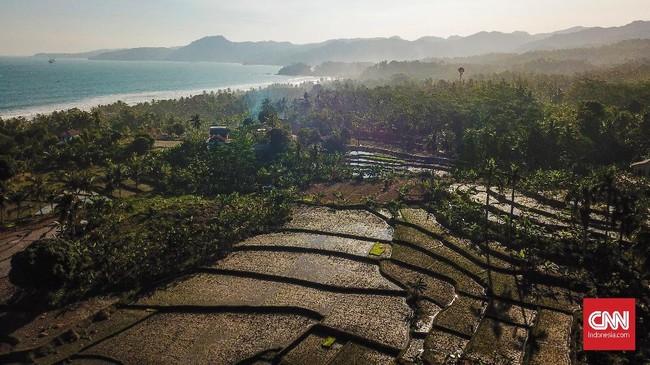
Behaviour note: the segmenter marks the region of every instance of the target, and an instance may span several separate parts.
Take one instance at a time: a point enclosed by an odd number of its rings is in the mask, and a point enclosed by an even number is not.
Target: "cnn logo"
[[[583,350],[609,351],[624,350],[635,350],[636,346],[635,333],[635,302],[634,298],[584,298],[583,303]]]
[[[606,329],[618,330],[620,325],[621,329],[628,330],[629,328],[629,311],[625,311],[621,312],[615,311],[611,313],[606,311],[594,311],[588,318],[588,322],[592,329],[597,330],[608,330]]]

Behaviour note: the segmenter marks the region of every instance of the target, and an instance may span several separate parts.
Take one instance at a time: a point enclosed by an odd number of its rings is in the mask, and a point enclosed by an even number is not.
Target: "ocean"
[[[125,61],[93,61],[82,59],[56,59],[56,63],[48,63],[48,59],[29,57],[0,57],[0,118],[8,118],[18,116],[31,117],[39,113],[49,113],[56,110],[75,108],[86,110],[98,105],[107,104],[120,100],[130,104],[147,101],[169,99],[199,94],[204,91],[213,91],[227,88],[244,90],[276,83],[297,83],[316,80],[312,77],[296,77],[275,75],[281,66],[247,65],[227,63],[203,62]]]

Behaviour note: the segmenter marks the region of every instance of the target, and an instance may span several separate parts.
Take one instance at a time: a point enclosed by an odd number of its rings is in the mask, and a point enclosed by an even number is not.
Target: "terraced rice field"
[[[217,263],[214,267],[220,269],[238,271],[244,271],[266,275],[272,275],[305,280],[321,284],[354,288],[395,289],[399,291],[399,287],[382,276],[377,265],[367,261],[361,261],[325,254],[319,254],[300,252],[246,250],[235,252],[225,259]]]
[[[374,241],[365,241],[328,235],[294,232],[285,232],[281,233],[275,233],[256,236],[237,244],[239,248],[258,247],[293,247],[327,251],[341,252],[364,257],[368,255],[374,244]]]
[[[383,219],[376,215],[367,211],[345,210],[337,210],[325,207],[309,206],[299,206],[292,210],[293,220],[286,225],[287,229],[303,230],[328,234],[339,235],[345,235],[373,240],[378,240],[391,241],[393,230]]]
[[[513,215],[517,218],[526,218],[535,223],[545,227],[549,234],[560,237],[575,225],[572,221],[571,212],[567,209],[562,209],[557,207],[565,205],[562,197],[567,193],[559,193],[554,196],[555,206],[550,206],[539,201],[532,197],[516,192],[514,196],[514,204],[511,204],[511,189],[506,189],[500,190],[496,187],[490,188],[490,203],[491,211],[488,216],[491,221],[503,223],[504,217],[510,214],[510,209],[513,208]],[[453,184],[450,188],[450,190],[469,193],[472,200],[479,203],[484,204],[487,196],[486,187],[479,185]],[[596,233],[604,235],[607,231],[605,228],[607,225],[604,213],[594,210],[590,216],[592,225],[591,230]],[[610,229],[609,232],[612,238],[617,239],[616,233]]]
[[[452,169],[453,164],[451,160],[443,157],[436,157],[424,156],[389,150],[383,149],[359,146],[361,147],[352,147],[350,151],[345,155],[348,162],[353,168],[357,169],[363,174],[369,176],[384,171],[406,171],[411,173],[432,172],[438,174],[443,174]]]
[[[334,342],[328,347],[322,346],[327,340],[328,336],[313,334],[311,334],[302,341],[294,348],[289,351],[285,356],[282,363],[288,365],[324,365],[329,363],[340,351],[344,344],[334,338]]]
[[[550,301],[556,293],[553,288],[537,283],[535,295],[509,292],[518,282],[518,266],[504,258],[489,261],[466,242],[450,236],[425,212],[408,208],[401,213],[406,222],[392,226],[379,216],[368,211],[306,206],[295,206],[292,219],[283,232],[257,236],[237,244],[228,257],[164,284],[126,305],[113,316],[93,325],[98,336],[71,350],[73,363],[161,364],[165,363],[318,365],[323,364],[391,364],[398,360],[413,363],[423,360],[431,364],[442,364],[462,358],[486,364],[570,364],[572,316],[572,300]],[[494,295],[487,296],[488,271],[494,283]],[[384,250],[376,256],[370,252],[379,244]]]
[[[107,356],[131,364],[178,364],[182,363],[201,364],[233,364],[251,357],[268,349],[281,348],[289,344],[310,326],[314,324],[314,320],[299,315],[283,314],[202,313],[201,313],[161,313],[89,349],[85,354]]]

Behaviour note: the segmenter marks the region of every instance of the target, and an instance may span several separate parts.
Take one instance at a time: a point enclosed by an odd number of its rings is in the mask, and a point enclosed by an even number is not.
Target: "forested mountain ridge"
[[[327,61],[350,62],[378,62],[384,60],[414,60],[428,58],[463,57],[494,53],[520,53],[541,49],[557,49],[587,47],[609,44],[632,39],[650,39],[650,21],[636,21],[620,27],[602,28],[591,28],[575,27],[551,33],[537,34],[533,35],[520,31],[509,33],[483,31],[466,37],[454,36],[446,38],[426,36],[413,41],[405,40],[398,37],[380,38],[337,39],[316,43],[299,45],[288,42],[265,41],[257,42],[233,42],[222,36],[211,36],[202,38],[182,47],[174,48],[155,48],[147,47],[112,51],[84,57],[99,60],[158,60],[181,61],[210,61],[285,65],[298,62],[316,64]]]
[[[517,50],[521,52],[535,50],[548,50],[602,45],[615,43],[626,40],[633,39],[646,39],[650,38],[650,22],[642,21],[636,21],[627,25],[619,27],[603,28],[599,27],[589,28],[576,32],[565,34],[556,34],[544,39],[530,43]]]

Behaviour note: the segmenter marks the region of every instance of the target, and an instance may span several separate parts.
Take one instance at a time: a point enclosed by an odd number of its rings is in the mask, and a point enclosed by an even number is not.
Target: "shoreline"
[[[281,82],[270,82],[243,84],[216,87],[207,89],[195,89],[173,90],[150,91],[137,93],[115,94],[94,97],[66,103],[51,104],[4,111],[0,111],[0,119],[5,120],[22,117],[30,120],[39,115],[47,115],[57,111],[62,111],[75,108],[85,111],[89,111],[93,108],[99,106],[112,104],[119,101],[123,101],[130,106],[146,102],[178,99],[182,97],[189,97],[201,94],[222,91],[229,89],[233,91],[244,91],[276,85],[298,85],[307,82],[319,83],[322,77],[310,76],[300,76]]]

